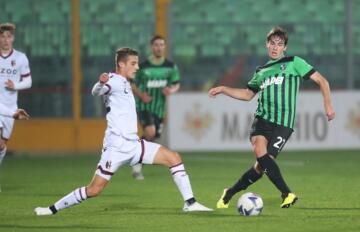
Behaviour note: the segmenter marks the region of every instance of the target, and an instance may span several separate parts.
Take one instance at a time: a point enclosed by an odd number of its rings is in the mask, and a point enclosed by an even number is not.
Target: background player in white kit
[[[191,184],[179,154],[168,149],[158,144],[139,139],[137,132],[137,120],[135,100],[131,89],[130,80],[134,78],[137,70],[139,69],[138,62],[138,52],[130,48],[121,48],[116,51],[115,62],[116,60],[116,73],[104,73],[100,75],[99,82],[93,86],[92,94],[96,96],[103,96],[105,102],[107,113],[106,117],[107,121],[107,127],[104,138],[102,155],[92,180],[87,187],[81,187],[76,189],[49,207],[39,207],[35,208],[35,212],[38,216],[55,214],[58,211],[80,203],[88,198],[97,196],[104,189],[114,173],[123,165],[127,163],[134,165],[138,163],[149,164],[160,164],[169,167],[172,176],[185,202],[183,209],[185,212],[194,211],[212,211],[212,209],[206,207],[197,202],[193,196]]]
[[[15,36],[15,25],[10,23],[0,24],[0,103],[10,110],[14,112],[17,110],[18,106],[17,107],[18,90],[21,90],[30,88],[32,83],[28,59],[25,54],[14,49],[13,48],[13,44]],[[14,123],[14,118],[0,115],[0,165],[6,153],[6,144],[11,135]]]

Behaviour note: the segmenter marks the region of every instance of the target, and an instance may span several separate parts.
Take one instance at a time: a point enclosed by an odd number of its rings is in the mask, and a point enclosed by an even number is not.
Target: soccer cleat
[[[51,211],[49,207],[36,207],[38,208],[34,208],[36,209],[34,210],[37,216],[40,216],[53,215],[53,212]]]
[[[186,203],[184,204],[183,211],[186,212],[197,212],[195,211],[202,212],[200,211],[205,212],[213,211],[213,209],[207,207],[197,202],[192,203],[194,204],[189,205]]]
[[[229,202],[227,203],[224,202],[224,198],[226,194],[227,190],[227,189],[226,187],[223,191],[223,193],[221,197],[218,201],[216,207],[219,209],[224,209],[229,207]]]
[[[298,197],[293,193],[288,193],[288,195],[284,198],[282,203],[280,207],[283,208],[289,208],[290,206],[295,204],[298,199]]]
[[[144,174],[143,176],[142,172],[133,172],[132,175],[135,180],[144,180]]]

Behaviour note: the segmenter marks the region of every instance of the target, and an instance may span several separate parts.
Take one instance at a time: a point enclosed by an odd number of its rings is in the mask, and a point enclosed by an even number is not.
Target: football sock
[[[76,189],[58,201],[52,206],[49,207],[51,211],[55,214],[57,211],[70,207],[74,205],[79,204],[83,201],[87,199],[86,187],[81,187]]]
[[[142,170],[142,164],[138,163],[140,164],[137,164],[133,166],[132,167],[133,172],[136,173],[140,173]]]
[[[6,147],[5,145],[4,149],[0,150],[0,164],[1,164],[3,159],[4,159],[6,152]]]
[[[193,194],[192,189],[189,178],[185,170],[185,168],[183,164],[181,163],[177,165],[169,168],[172,175],[173,179],[179,190],[184,200],[185,201],[189,200],[192,198],[194,198]]]
[[[270,157],[271,156],[267,154],[257,159],[258,162],[263,171],[268,177],[275,186],[281,191],[282,195],[287,195],[290,191],[289,187],[286,184],[282,176],[279,168],[275,161]]]
[[[227,190],[225,195],[223,199],[224,203],[227,204],[235,194],[242,190],[248,189],[246,188],[261,178],[263,174],[261,173],[262,174],[257,173],[255,169],[252,166],[248,171],[244,173],[240,179],[230,188]]]

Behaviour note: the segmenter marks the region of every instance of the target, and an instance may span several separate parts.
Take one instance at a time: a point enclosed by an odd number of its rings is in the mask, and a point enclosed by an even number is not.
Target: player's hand
[[[162,93],[166,96],[170,96],[168,95],[172,94],[171,88],[169,87],[164,87],[162,91]]]
[[[17,109],[13,116],[14,119],[21,120],[27,120],[31,117],[29,115],[25,110],[21,109]]]
[[[149,103],[152,99],[153,98],[149,95],[147,94],[149,93],[144,92],[140,95],[142,96],[140,97],[143,102],[145,103]]]
[[[106,84],[104,83],[108,82],[109,78],[109,75],[106,73],[102,73],[99,78],[99,82],[102,84]]]
[[[213,97],[213,98],[217,95],[221,93],[223,93],[225,87],[223,86],[220,86],[210,89],[208,93],[209,97]]]
[[[5,88],[9,90],[15,90],[15,86],[13,81],[8,79],[5,83]]]
[[[327,107],[326,112],[326,113],[328,120],[329,121],[333,120],[335,117],[335,112],[332,107]]]

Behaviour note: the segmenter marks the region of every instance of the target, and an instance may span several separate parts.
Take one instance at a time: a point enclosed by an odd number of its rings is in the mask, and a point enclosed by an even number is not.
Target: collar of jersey
[[[287,57],[285,56],[281,56],[283,57],[273,60],[272,59],[267,62],[266,65],[268,64],[272,64],[272,63],[280,61],[285,58]]]
[[[150,56],[148,59],[151,64],[155,66],[159,66],[163,65],[163,64],[165,61],[165,57],[162,57],[162,61],[159,63],[154,63],[153,60],[153,56]]]
[[[3,55],[0,51],[0,57],[4,58],[5,59],[9,57],[13,54],[14,49],[11,49],[10,53],[8,55],[4,56]]]

